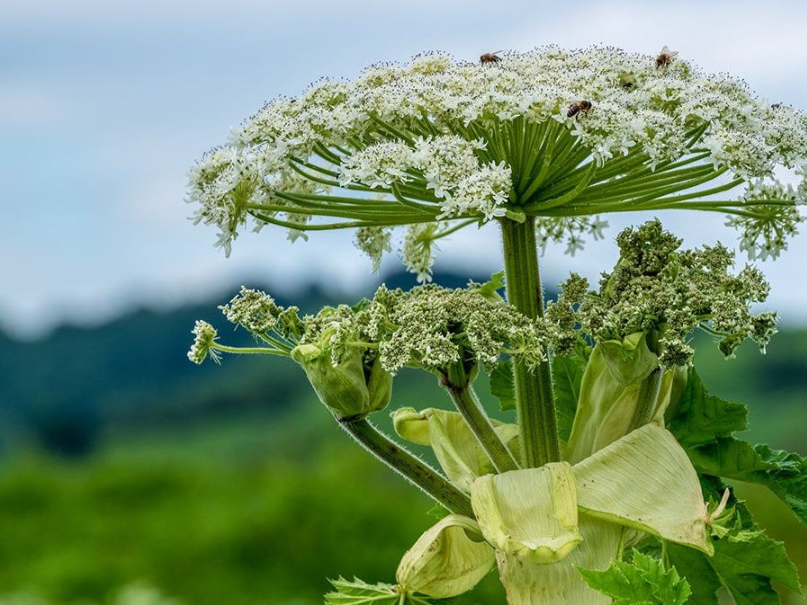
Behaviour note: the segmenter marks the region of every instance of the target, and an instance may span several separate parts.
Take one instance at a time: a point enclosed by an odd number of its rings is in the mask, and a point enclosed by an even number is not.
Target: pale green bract
[[[561,462],[548,464],[539,468],[525,469],[480,477],[471,485],[471,500],[475,515],[485,538],[499,550],[507,555],[528,563],[549,564],[558,562],[567,556],[582,540],[578,527],[577,493],[574,474],[569,463]]]
[[[396,579],[401,593],[420,593],[437,598],[450,598],[464,593],[472,589],[483,577],[489,573],[495,562],[495,551],[482,539],[479,526],[474,520],[458,515],[449,515],[427,530],[404,555],[396,573]]]
[[[450,479],[463,487],[470,482],[472,508],[483,537],[494,548],[510,605],[607,603],[603,596],[579,581],[575,568],[603,570],[617,557],[628,528],[649,533],[668,541],[683,544],[710,555],[714,552],[709,529],[711,521],[696,472],[685,452],[670,432],[653,422],[623,434],[573,466],[567,462],[551,463],[542,467],[478,476],[486,469],[493,473],[492,465],[481,461],[483,452],[456,412],[403,408],[393,414],[397,431],[408,440],[432,447]],[[668,373],[670,386],[677,373],[675,369]],[[505,430],[510,425],[496,425],[497,430]],[[443,424],[452,426],[452,431],[446,431]]]
[[[472,482],[479,477],[495,472],[493,464],[459,413],[436,409],[428,409],[418,412],[411,408],[400,408],[393,413],[394,428],[401,437],[411,442],[432,447],[436,456],[448,478],[462,490],[470,494]],[[517,454],[518,442],[518,426],[514,424],[505,424],[495,420],[491,420],[494,430],[513,453]]]
[[[574,466],[574,475],[577,483],[578,505],[587,514],[648,532],[673,542],[685,544],[709,554],[714,551],[707,531],[708,513],[697,475],[687,455],[669,431],[651,423],[629,433],[624,437]]]

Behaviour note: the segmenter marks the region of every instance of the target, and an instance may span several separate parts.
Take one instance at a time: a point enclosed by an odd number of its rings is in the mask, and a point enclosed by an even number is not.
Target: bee
[[[771,105],[771,109],[776,110],[780,109],[782,107],[782,103],[778,102]]]
[[[592,106],[591,102],[585,100],[581,100],[571,104],[566,115],[570,118],[576,116],[579,118],[580,115],[586,115]]]
[[[670,51],[669,47],[665,45],[656,59],[656,68],[666,68],[679,53],[676,51]]]
[[[498,53],[504,52],[500,50],[500,51],[491,52],[480,55],[480,63],[483,65],[501,62],[501,57],[498,56]]]

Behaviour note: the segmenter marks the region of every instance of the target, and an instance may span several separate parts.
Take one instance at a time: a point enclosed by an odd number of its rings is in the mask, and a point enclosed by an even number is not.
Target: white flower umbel
[[[404,65],[374,65],[353,82],[321,80],[298,98],[272,101],[234,131],[228,145],[212,150],[191,170],[189,200],[197,205],[196,220],[218,226],[225,251],[252,216],[258,225],[275,224],[292,229],[292,233],[334,228],[393,227],[446,219],[461,225],[508,217],[518,221],[537,216],[543,239],[564,240],[570,253],[580,248],[584,231],[600,232],[599,213],[682,208],[726,212],[744,233],[743,246],[751,255],[776,256],[799,218],[791,208],[805,199],[805,185],[786,191],[773,176],[778,166],[797,170],[807,159],[807,118],[802,111],[757,99],[744,83],[725,75],[708,75],[673,53],[660,65],[656,57],[600,47],[569,51],[547,46],[523,54],[505,53],[493,64],[458,62],[443,54],[425,54]],[[726,197],[726,192],[753,181],[750,193]],[[422,276],[429,275],[408,257],[407,264]]]

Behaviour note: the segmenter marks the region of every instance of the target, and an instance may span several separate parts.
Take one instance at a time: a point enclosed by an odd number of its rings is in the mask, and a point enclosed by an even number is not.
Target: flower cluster
[[[758,258],[762,260],[769,258],[777,258],[781,252],[787,249],[788,239],[797,234],[797,225],[802,219],[796,204],[800,200],[799,192],[789,185],[755,182],[750,184],[742,199],[749,205],[760,204],[757,212],[752,215],[736,215],[729,218],[727,224],[740,229],[743,234],[739,248],[748,254],[750,258]],[[764,205],[777,200],[789,201],[793,204]]]
[[[499,296],[489,294],[497,286],[491,283],[453,290],[431,285],[414,288],[410,291],[390,290],[381,285],[373,298],[352,306],[325,307],[317,314],[299,318],[297,307],[281,308],[268,294],[245,288],[225,306],[220,307],[228,320],[247,329],[258,339],[271,345],[270,349],[245,350],[226,347],[215,342],[217,337],[215,329],[205,322],[197,322],[194,332],[196,339],[188,357],[200,364],[207,355],[218,361],[218,351],[271,353],[288,355],[300,347],[317,348],[316,358],[328,358],[331,365],[336,368],[359,350],[368,368],[378,359],[386,372],[394,374],[404,366],[422,367],[432,371],[440,371],[455,363],[468,361],[492,370],[503,353],[522,357],[531,368],[544,361],[545,334],[543,329],[507,304]]]
[[[552,324],[553,343],[560,354],[569,353],[577,338],[576,326],[598,341],[621,341],[631,334],[645,333],[650,347],[665,365],[683,365],[689,363],[693,350],[687,342],[688,335],[698,327],[721,337],[719,346],[724,355],[731,356],[745,338],[753,338],[763,350],[775,330],[776,316],[772,312],[754,316],[750,310],[750,304],[764,302],[770,289],[759,270],[748,265],[736,275],[729,274],[734,262],[734,254],[721,245],[692,250],[678,250],[681,240],[662,230],[661,225],[656,219],[636,229],[626,229],[616,238],[622,255],[613,272],[603,274],[598,293],[589,292],[587,281],[575,274],[565,282],[557,302],[548,304],[547,318]]]
[[[371,188],[384,188],[399,191],[399,185],[406,185],[420,180],[421,189],[431,190],[436,199],[442,200],[441,209],[438,219],[481,214],[488,220],[506,214],[502,205],[507,199],[511,183],[510,168],[502,163],[481,165],[475,153],[486,148],[486,142],[480,139],[469,141],[458,135],[440,135],[426,138],[420,137],[411,146],[404,141],[384,141],[373,144],[345,158],[341,164],[339,181],[341,186],[358,183]]]
[[[432,371],[444,369],[452,364],[470,359],[489,370],[497,364],[503,352],[519,356],[529,365],[534,367],[544,360],[544,335],[542,329],[503,301],[491,300],[473,289],[449,289],[428,285],[405,292],[398,290],[390,291],[382,286],[367,309],[369,320],[367,324],[368,333],[375,338],[383,334],[379,349],[382,363],[387,370],[394,373],[404,366],[422,367]]]
[[[268,342],[272,340],[271,334],[293,344],[302,336],[304,327],[298,315],[299,309],[294,306],[286,308],[278,305],[272,297],[261,291],[242,286],[240,292],[226,305],[219,307],[227,320],[246,329],[257,338]]]
[[[381,227],[363,227],[356,229],[354,243],[357,248],[369,256],[373,263],[372,269],[374,273],[379,270],[384,253],[392,251],[391,240],[392,235],[391,230]]]
[[[189,201],[197,205],[196,220],[220,228],[219,245],[227,249],[251,216],[258,227],[271,223],[290,229],[294,238],[310,228],[375,228],[417,224],[433,220],[477,220],[536,217],[548,239],[563,238],[570,253],[580,248],[584,231],[599,229],[598,213],[679,208],[725,211],[744,233],[743,247],[753,255],[776,256],[799,217],[791,208],[807,197],[805,184],[788,191],[773,176],[780,166],[803,176],[807,155],[807,115],[786,105],[771,105],[753,95],[744,83],[723,75],[707,75],[671,52],[667,61],[603,46],[569,51],[547,46],[524,54],[504,53],[498,62],[486,65],[456,61],[443,54],[424,54],[407,65],[376,64],[353,82],[321,80],[298,98],[274,100],[233,131],[231,142],[206,154],[191,171]],[[753,179],[761,183],[740,199],[715,197]],[[711,190],[703,184],[723,177]],[[374,261],[385,247],[374,247]]]
[[[217,332],[213,326],[206,322],[201,320],[197,320],[192,331],[195,337],[193,344],[187,354],[189,360],[199,365],[208,357],[216,363],[220,363],[220,356],[214,347],[215,342],[217,339]]]

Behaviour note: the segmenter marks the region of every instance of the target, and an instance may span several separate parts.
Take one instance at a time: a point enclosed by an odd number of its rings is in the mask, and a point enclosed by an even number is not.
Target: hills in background
[[[303,374],[290,360],[247,357],[225,359],[221,366],[210,363],[198,367],[187,360],[186,353],[192,341],[191,329],[198,318],[216,325],[229,344],[251,341],[244,331],[227,332],[229,326],[217,309],[230,295],[200,304],[163,311],[141,309],[98,327],[61,326],[45,339],[30,342],[15,340],[0,333],[0,454],[33,444],[66,456],[81,456],[92,452],[110,430],[117,432],[145,431],[197,422],[217,421],[257,413],[283,415],[296,411],[299,401],[311,396]],[[757,438],[807,453],[807,444],[795,423],[784,424],[789,414],[803,415],[807,398],[807,330],[786,330],[775,337],[765,357],[749,346],[742,347],[737,359],[726,363],[706,337],[698,337],[697,365],[707,384],[715,393],[751,404],[751,419]],[[325,304],[354,301],[373,292],[360,292],[337,301],[313,284],[290,300],[275,296],[281,305],[297,304],[304,312],[314,312]],[[408,288],[415,284],[412,275],[401,273],[386,277],[387,286]],[[465,286],[468,276],[438,274],[434,281],[448,287]],[[473,276],[474,281],[486,281],[487,276]],[[403,374],[396,383],[411,380]],[[274,295],[278,289],[266,288]]]
[[[202,303],[163,311],[141,309],[126,314],[110,322],[96,327],[60,326],[46,337],[32,341],[17,340],[0,332],[0,454],[34,441],[67,456],[81,456],[93,449],[106,430],[140,430],[263,411],[293,409],[297,400],[308,395],[309,386],[294,362],[285,359],[229,358],[220,366],[210,363],[197,366],[185,357],[194,337],[190,333],[196,319],[203,319],[217,327],[228,344],[249,344],[252,338],[243,330],[234,331],[217,309],[241,288],[235,284],[227,293]],[[280,289],[262,284],[250,284],[273,294],[280,305],[298,305],[303,312],[315,312],[326,304],[352,303],[372,294],[372,290],[336,298],[313,284],[295,294],[292,300],[276,294]],[[399,272],[384,279],[389,287],[411,288],[415,284],[413,275]],[[435,282],[448,287],[463,287],[469,277],[446,273],[436,276]],[[475,278],[484,282],[490,276]]]

